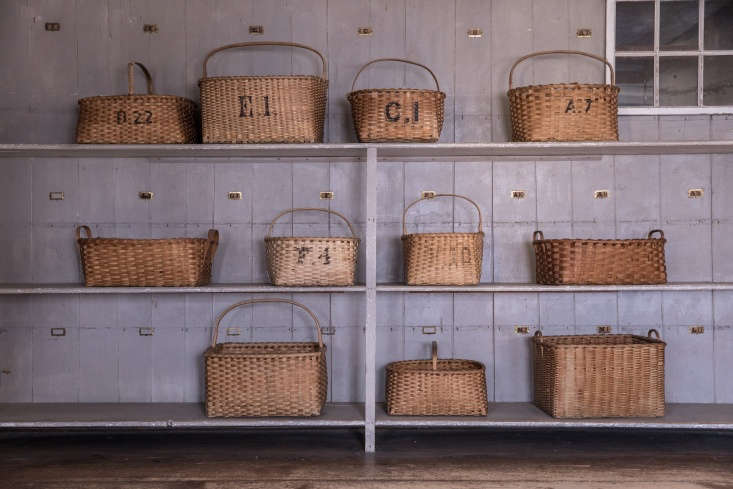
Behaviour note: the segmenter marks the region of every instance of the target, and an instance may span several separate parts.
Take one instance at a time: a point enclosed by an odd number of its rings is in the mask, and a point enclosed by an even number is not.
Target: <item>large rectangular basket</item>
[[[557,285],[619,285],[662,284],[667,282],[664,246],[666,241],[662,230],[651,230],[647,239],[616,239],[610,240],[588,239],[545,239],[542,231],[535,231],[533,245],[536,257],[536,280],[538,284]],[[654,233],[659,233],[659,238],[652,238]]]
[[[359,142],[435,142],[439,140],[444,120],[444,107],[445,93],[441,92],[436,75],[426,66],[409,60],[394,58],[384,58],[371,61],[362,67],[353,80],[352,89],[347,98],[350,102],[354,126]],[[429,72],[436,84],[436,90],[420,89],[367,89],[354,91],[355,84],[362,71],[371,64],[385,61],[393,61],[407,63],[422,67]]]
[[[315,315],[305,305],[286,299],[253,299],[236,303],[226,309],[218,316],[213,333],[211,346],[205,351],[206,391],[206,413],[208,417],[318,416],[325,403],[327,391],[327,369],[324,344],[319,323]],[[223,318],[231,311],[245,305],[273,302],[291,304],[304,310],[312,318],[317,334],[318,342],[217,343],[219,328]]]
[[[106,238],[93,238],[89,227],[81,226],[76,229],[77,244],[79,249],[81,264],[86,286],[143,286],[147,287],[168,286],[177,287],[206,285],[210,282],[213,259],[218,245],[218,230],[209,230],[208,238],[134,239]],[[81,236],[83,230],[87,237]]]
[[[265,241],[267,268],[271,282],[278,286],[354,286],[359,243],[352,226],[348,219],[340,213],[326,209],[312,208],[296,208],[287,210],[277,215],[270,225]],[[351,233],[351,237],[272,237],[273,228],[277,220],[286,214],[297,211],[316,211],[336,215],[346,223]]]
[[[534,141],[618,141],[618,96],[620,89],[615,84],[615,75],[612,66],[606,59],[579,51],[558,50],[537,52],[518,59],[510,70],[508,95],[510,108],[513,141],[523,142]],[[574,83],[534,85],[513,88],[512,83],[513,72],[517,65],[529,58],[549,54],[573,54],[585,56],[601,61],[609,67],[611,75],[611,84],[586,84]]]
[[[128,95],[86,97],[79,100],[79,117],[77,125],[76,143],[103,144],[180,144],[196,143],[198,139],[196,115],[196,105],[190,100],[178,96],[154,94],[152,76],[142,63],[130,62],[128,66]],[[147,79],[147,94],[134,94],[134,68],[137,64]]]
[[[488,409],[485,368],[480,362],[460,359],[437,359],[437,341],[432,344],[432,358],[428,360],[412,360],[389,363],[386,368],[386,410],[389,415],[461,415],[486,416]]]
[[[323,131],[328,84],[326,60],[320,52],[306,45],[284,42],[247,42],[224,46],[211,51],[204,61],[202,78],[199,83],[202,115],[203,143],[319,143],[323,141]],[[312,51],[320,57],[323,67],[322,76],[229,76],[207,77],[207,62],[217,52],[234,48],[252,46],[286,46],[297,47]]]
[[[650,330],[647,337],[627,334],[619,335],[594,335],[544,336],[538,331],[533,339],[534,377],[534,399],[537,406],[554,417],[562,418],[613,417],[654,417],[663,416],[665,411],[665,343],[661,341],[657,330]]]
[[[464,196],[453,194],[437,194],[432,197],[424,197],[413,202],[406,207],[403,213],[403,233],[402,238],[405,276],[407,285],[472,285],[480,282],[483,252],[483,239],[484,235],[481,229],[482,222],[480,209],[474,201]],[[471,203],[478,210],[478,232],[472,233],[407,233],[406,220],[407,213],[410,208],[419,202],[438,197],[458,197]]]

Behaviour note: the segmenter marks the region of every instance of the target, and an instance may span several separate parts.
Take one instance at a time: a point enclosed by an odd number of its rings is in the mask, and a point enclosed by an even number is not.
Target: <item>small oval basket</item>
[[[98,96],[79,99],[79,116],[76,135],[76,142],[82,144],[181,144],[196,143],[198,139],[196,116],[196,105],[190,100],[176,96],[154,94],[152,76],[143,64],[131,61],[128,65],[128,95]],[[141,69],[147,80],[147,94],[134,94],[134,69],[135,65]]]
[[[618,101],[619,87],[615,86],[615,76],[613,68],[606,59],[580,51],[556,50],[538,52],[524,56],[517,60],[510,70],[508,95],[510,107],[513,141],[522,142],[535,141],[618,141]],[[512,84],[513,72],[520,63],[530,58],[551,54],[571,54],[589,57],[605,63],[611,71],[611,84],[586,84],[574,83],[534,85],[513,88]]]
[[[203,143],[319,143],[323,141],[323,131],[328,83],[326,60],[320,52],[308,46],[286,42],[246,42],[227,45],[213,50],[206,57],[203,64],[203,74],[199,83],[202,112]],[[229,76],[207,77],[207,64],[210,58],[218,52],[235,48],[246,48],[254,46],[281,46],[296,47],[312,51],[320,57],[323,67],[322,76],[287,75],[279,76]]]
[[[619,417],[652,417],[665,416],[665,343],[659,339],[659,333],[652,328],[646,337],[628,334],[608,335],[587,335],[543,336],[539,330],[533,339],[534,377],[534,402],[541,409],[556,418]]]
[[[271,223],[265,238],[265,247],[268,272],[272,283],[279,286],[347,286],[354,285],[359,241],[350,222],[344,215],[332,210],[315,208],[293,208],[280,213]],[[346,223],[351,233],[351,237],[273,237],[272,233],[276,221],[286,214],[300,211],[316,211],[336,215]]]
[[[402,238],[405,276],[407,285],[471,285],[480,283],[483,252],[483,242],[484,234],[481,230],[482,220],[480,208],[474,201],[464,196],[453,194],[437,194],[432,197],[424,197],[413,202],[406,207],[403,213],[403,233]],[[457,197],[465,200],[474,205],[478,213],[478,233],[407,233],[406,216],[410,208],[419,202],[438,197]]]
[[[429,68],[419,63],[403,59],[393,58],[384,58],[371,61],[363,66],[356,75],[352,84],[352,90],[347,97],[351,105],[352,116],[359,142],[435,142],[439,140],[443,125],[445,93],[441,92],[437,78]],[[357,79],[364,69],[372,64],[386,61],[393,61],[411,64],[421,67],[428,71],[435,81],[436,90],[418,89],[367,89],[354,91]]]
[[[437,359],[437,341],[432,343],[432,360],[412,360],[389,363],[386,368],[386,410],[389,415],[413,415],[434,416],[441,415],[486,416],[488,409],[485,368],[481,362],[459,359]]]
[[[204,352],[206,377],[206,416],[213,417],[316,416],[320,414],[325,403],[328,383],[325,351],[319,321],[312,311],[302,304],[288,299],[267,298],[247,300],[234,304],[226,309],[218,316],[213,333],[211,346]],[[218,343],[218,334],[221,322],[228,313],[240,307],[259,303],[283,303],[293,305],[305,311],[313,320],[318,342]]]
[[[210,283],[213,260],[218,245],[219,235],[217,230],[210,229],[207,238],[132,239],[92,237],[90,227],[81,226],[76,229],[76,239],[80,254],[81,264],[86,286],[101,286],[186,287],[206,285]],[[87,236],[81,236],[82,230]]]
[[[626,285],[663,284],[667,282],[664,246],[666,241],[662,230],[651,230],[646,239],[544,239],[543,231],[534,231],[533,243],[536,259],[536,280],[538,284],[557,285]],[[656,233],[660,234],[658,238],[652,237]]]

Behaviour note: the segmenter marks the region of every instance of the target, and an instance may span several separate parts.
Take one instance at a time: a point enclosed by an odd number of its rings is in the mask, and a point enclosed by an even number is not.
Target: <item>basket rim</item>
[[[424,93],[435,94],[439,95],[444,98],[446,97],[445,92],[439,90],[429,89],[405,88],[372,88],[368,89],[363,89],[352,91],[347,94],[347,98],[351,98],[361,94],[365,94],[371,92],[387,92],[410,93]]]
[[[482,230],[477,232],[442,232],[420,233],[410,233],[401,235],[401,239],[407,239],[413,237],[419,236],[423,237],[440,236],[462,236],[460,237],[480,235],[484,238],[485,234]]]
[[[293,79],[311,79],[321,81],[328,84],[328,79],[315,75],[227,75],[223,76],[214,76],[202,78],[199,81],[199,85],[204,82],[209,81],[215,81],[232,80],[236,81],[270,79],[284,80]]]
[[[84,102],[114,100],[150,99],[167,99],[185,102],[194,106],[198,105],[193,100],[183,97],[175,95],[157,94],[118,94],[114,95],[98,95],[80,98],[78,101],[79,105]]]
[[[434,371],[432,367],[433,361],[428,359],[412,360],[406,360],[389,363],[386,367],[386,372],[409,373],[419,373],[444,374],[448,373],[453,374],[470,374],[485,371],[485,366],[480,362],[474,360],[462,359],[437,359],[437,369]],[[441,363],[465,363],[467,368],[455,370],[440,370]],[[409,366],[417,366],[424,365],[426,368],[415,368],[404,371],[401,367]]]
[[[320,347],[318,342],[223,342],[218,343],[214,346],[209,346],[204,353],[204,358],[219,357],[256,358],[271,358],[294,357],[299,357],[320,356],[326,352],[326,345]],[[226,353],[218,352],[217,348],[228,345],[244,345],[267,345],[271,346],[300,345],[312,345],[315,349],[314,351],[285,353]]]
[[[315,236],[311,237],[287,236],[271,236],[263,238],[266,241],[297,241],[307,240],[320,241],[346,241],[360,243],[360,237],[352,237],[348,236],[340,237],[333,237]]]
[[[652,337],[633,334],[622,334],[588,335],[566,335],[536,336],[532,337],[532,341],[536,343],[555,348],[599,347],[606,348],[614,348],[634,346],[636,347],[647,346],[654,344],[662,345],[666,345],[665,341],[661,339]],[[587,344],[566,344],[556,343],[552,340],[571,338],[573,339],[588,338],[590,337],[594,338],[611,337],[627,337],[631,339],[643,340],[641,343],[609,343]]]
[[[132,242],[141,242],[163,244],[175,242],[180,242],[184,241],[189,242],[209,242],[208,238],[183,237],[167,238],[128,238],[106,237],[100,237],[81,237],[77,239],[81,243],[85,243],[91,241],[99,241]]]
[[[570,88],[574,89],[589,88],[599,88],[610,89],[616,91],[620,91],[620,87],[616,85],[597,83],[598,84],[573,82],[571,83],[538,84],[518,86],[507,90],[507,94],[518,91],[536,90],[559,89],[565,89]]]
[[[665,243],[668,241],[663,237],[657,238],[651,237],[646,238],[638,238],[618,239],[614,238],[604,239],[574,238],[556,238],[534,239],[532,243],[555,242],[559,242],[563,243],[568,242],[579,242],[602,243],[630,243],[637,242],[641,243],[648,242],[660,242]]]

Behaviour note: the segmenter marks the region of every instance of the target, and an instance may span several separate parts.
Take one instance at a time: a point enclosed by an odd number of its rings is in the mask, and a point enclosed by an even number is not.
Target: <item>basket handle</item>
[[[147,84],[147,94],[153,94],[153,81],[151,76],[148,70],[142,63],[136,62],[128,62],[128,95],[134,95],[134,67],[137,65],[141,70],[145,76]]]
[[[218,338],[219,326],[224,317],[230,312],[242,306],[258,303],[285,303],[297,306],[305,311],[313,320],[317,334],[319,347],[323,349],[323,343],[322,334],[319,321],[313,312],[304,305],[293,300],[277,298],[263,298],[259,299],[252,299],[241,301],[230,306],[218,315],[213,333],[211,346],[215,348]]]
[[[210,269],[213,263],[213,260],[218,247],[219,239],[219,234],[218,230],[214,229],[210,229],[208,232],[208,238],[209,246],[205,260],[205,265]]]
[[[203,78],[207,78],[207,64],[210,58],[217,53],[226,50],[235,48],[257,46],[285,46],[302,48],[313,52],[319,56],[322,62],[323,69],[321,77],[325,80],[328,80],[327,62],[323,55],[320,52],[313,48],[302,44],[289,42],[269,41],[263,41],[259,42],[245,42],[226,45],[215,49],[208,53],[203,63]]]
[[[652,329],[649,330],[647,335],[649,339],[650,338],[652,337],[652,334],[653,332],[656,337],[656,339],[660,339],[660,335],[658,331],[658,330],[652,328]]]
[[[438,350],[438,345],[437,341],[432,341],[431,351],[432,351],[431,355],[432,361],[432,367],[433,371],[437,370]]]
[[[659,233],[660,236],[659,239],[664,239],[664,234],[663,230],[659,229],[653,229],[655,230],[651,230],[648,234],[648,239],[650,239],[652,238],[654,233]]]
[[[89,227],[85,225],[81,225],[76,228],[75,232],[77,241],[81,239],[82,239],[82,230],[86,236],[84,236],[84,239],[90,239],[93,237],[92,234],[90,227]]]
[[[478,205],[474,201],[467,197],[461,195],[448,193],[450,194],[436,194],[431,197],[423,197],[414,201],[407,206],[403,212],[403,234],[407,234],[406,223],[406,217],[407,213],[411,207],[420,202],[424,200],[428,200],[439,197],[457,197],[465,200],[472,204],[476,208],[478,215],[478,231],[481,232],[482,221],[482,217],[480,209]]]
[[[540,51],[526,55],[518,59],[513,65],[509,74],[509,90],[513,89],[513,73],[515,69],[519,64],[527,59],[532,57],[553,54],[574,54],[589,57],[605,63],[610,70],[611,78],[611,85],[615,85],[615,75],[613,67],[606,59],[593,54],[574,50],[553,50],[549,51]]]
[[[434,80],[436,85],[436,90],[440,91],[439,83],[437,78],[433,71],[424,65],[410,60],[398,58],[379,58],[371,61],[362,66],[362,67],[357,73],[352,83],[351,91],[354,91],[355,85],[358,78],[364,69],[370,65],[378,62],[391,61],[400,62],[415,65],[423,68],[428,71]]]
[[[540,230],[536,230],[533,234],[533,241],[544,240],[544,235],[542,231]]]
[[[352,237],[356,237],[356,235],[352,225],[348,219],[342,214],[336,211],[331,210],[327,209],[317,208],[293,208],[284,211],[279,214],[274,218],[269,227],[267,232],[266,237],[267,238],[271,237],[274,226],[277,220],[278,220],[283,216],[289,213],[293,213],[299,211],[316,211],[326,213],[333,214],[341,218],[347,225],[352,235]]]

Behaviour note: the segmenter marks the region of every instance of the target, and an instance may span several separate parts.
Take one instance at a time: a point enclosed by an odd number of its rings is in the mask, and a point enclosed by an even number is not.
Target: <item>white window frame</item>
[[[623,51],[619,56],[637,57],[642,56],[654,57],[654,106],[641,106],[625,107],[619,106],[618,113],[622,115],[685,115],[708,114],[733,114],[733,106],[703,106],[703,70],[704,56],[719,55],[733,55],[733,50],[724,50],[709,51],[703,50],[704,34],[704,8],[705,0],[699,0],[699,15],[698,49],[693,51],[659,51],[660,15],[660,0],[653,0],[655,5],[654,22],[654,51]],[[698,56],[698,106],[659,107],[659,56]],[[651,0],[606,0],[606,57],[615,70],[615,61],[616,5],[617,1],[653,1]],[[610,83],[610,71],[606,69],[606,83]]]

